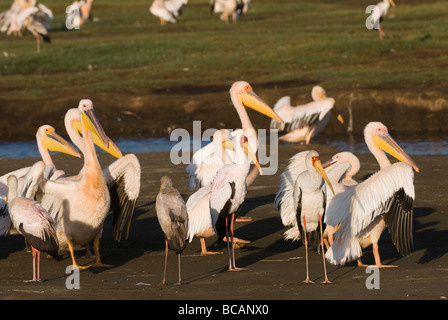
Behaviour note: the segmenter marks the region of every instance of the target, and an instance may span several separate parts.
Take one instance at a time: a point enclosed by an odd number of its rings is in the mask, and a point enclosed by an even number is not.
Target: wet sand
[[[380,253],[384,264],[393,264],[399,267],[380,269],[380,289],[366,289],[366,280],[369,275],[364,268],[359,268],[353,263],[342,266],[327,265],[329,278],[333,283],[326,285],[320,283],[323,279],[322,257],[314,251],[310,251],[310,278],[317,283],[311,285],[303,284],[305,276],[305,250],[303,244],[283,240],[284,228],[273,202],[279,183],[279,176],[291,155],[307,149],[316,149],[324,162],[338,151],[321,145],[308,146],[279,146],[279,169],[275,175],[259,176],[249,190],[240,214],[253,218],[253,222],[241,222],[236,225],[236,236],[252,242],[236,251],[237,266],[249,269],[241,272],[227,272],[227,250],[223,242],[209,249],[225,252],[215,256],[201,256],[199,238],[189,243],[182,256],[182,286],[173,285],[177,280],[177,261],[175,253],[171,251],[168,260],[167,285],[162,285],[164,254],[164,239],[156,217],[154,206],[161,176],[167,174],[174,178],[175,185],[186,199],[192,193],[188,188],[188,177],[185,171],[185,165],[174,165],[170,162],[169,153],[138,154],[142,169],[142,187],[130,230],[129,239],[117,243],[112,239],[111,216],[106,220],[101,246],[102,259],[104,263],[113,264],[112,268],[91,269],[80,272],[80,289],[66,289],[68,275],[65,269],[72,263],[67,253],[61,261],[41,259],[41,283],[23,283],[32,277],[32,257],[25,250],[22,236],[10,236],[0,239],[0,297],[5,300],[16,299],[76,299],[191,300],[253,299],[258,300],[333,299],[355,300],[374,299],[403,299],[442,300],[448,298],[448,192],[445,166],[446,156],[412,156],[421,171],[415,175],[416,199],[414,203],[414,249],[409,257],[400,257],[385,230],[380,242]],[[379,168],[371,154],[357,154],[361,162],[361,170],[355,178],[360,181]],[[82,166],[81,160],[57,154],[54,158],[57,167],[69,173],[76,173]],[[37,157],[17,160],[0,160],[0,174],[33,164]],[[82,258],[85,252],[81,248],[76,252],[80,265],[92,263],[93,258]],[[363,262],[374,263],[370,246],[364,251]],[[103,166],[112,162],[114,158],[100,153],[99,158]],[[212,246],[216,239],[208,238],[207,245]]]

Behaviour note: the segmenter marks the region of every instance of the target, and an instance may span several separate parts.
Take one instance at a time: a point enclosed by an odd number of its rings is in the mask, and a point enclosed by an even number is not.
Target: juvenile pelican
[[[157,217],[165,238],[165,258],[164,273],[162,283],[166,285],[166,272],[167,260],[169,248],[175,251],[178,257],[178,280],[177,285],[181,284],[181,267],[180,259],[182,252],[186,246],[188,223],[188,216],[186,206],[184,201],[178,190],[174,188],[171,179],[167,176],[163,176],[160,180],[160,191],[156,199],[156,211]]]
[[[238,271],[243,269],[236,267],[234,253],[234,226],[235,216],[246,197],[247,189],[246,178],[250,168],[249,158],[254,162],[258,170],[262,173],[257,159],[251,148],[247,138],[244,134],[241,133],[233,139],[233,147],[236,153],[234,163],[221,167],[212,183],[210,199],[210,211],[212,218],[212,225],[216,234],[218,235],[218,239],[223,239],[225,233],[229,256],[229,271]]]
[[[306,250],[306,276],[305,283],[313,283],[309,278],[308,257],[308,245],[315,246],[320,245],[324,253],[323,238],[323,219],[325,215],[326,205],[326,183],[334,193],[333,188],[322,166],[318,153],[314,150],[301,152],[292,158],[286,170],[282,173],[281,178],[282,182],[279,190],[276,195],[275,203],[280,212],[283,224],[287,226],[297,226]],[[325,260],[323,255],[323,262],[325,277],[323,283],[330,283],[327,276]],[[320,233],[316,230],[320,227]],[[294,182],[289,179],[295,178]],[[300,235],[296,235],[297,240]]]
[[[291,106],[291,100],[288,95],[278,100],[274,107],[274,111],[283,119],[284,123],[281,123],[275,120],[271,120],[271,129],[276,129],[287,134],[278,138],[282,141],[289,142],[304,142],[309,145],[310,140],[325,128],[329,121],[331,116],[330,110],[334,114],[341,123],[344,123],[343,119],[335,107],[335,100],[327,96],[326,90],[319,86],[315,86],[312,90],[312,97],[314,101],[304,105],[295,106]]]
[[[231,100],[237,112],[241,122],[242,130],[236,130],[231,133],[232,138],[241,133],[246,136],[253,151],[256,155],[258,148],[258,141],[257,134],[249,118],[244,106],[251,108],[265,115],[281,122],[283,120],[259,97],[254,93],[252,87],[246,81],[238,81],[231,86],[230,93]],[[187,166],[186,170],[190,178],[190,188],[205,186],[207,182],[212,181],[219,169],[223,166],[222,162],[212,160],[216,151],[214,147],[210,144],[196,152],[193,156],[195,160]],[[257,168],[252,165],[247,178],[247,185],[251,185],[258,173]],[[227,152],[233,161],[236,153],[229,150]],[[207,173],[201,168],[207,164]],[[213,169],[211,164],[215,164]],[[197,175],[201,173],[201,178]],[[196,154],[200,155],[195,157]]]
[[[381,23],[387,14],[388,10],[391,4],[394,8],[396,6],[393,0],[382,0],[381,2],[377,3],[375,8],[371,16],[371,24],[375,27],[373,28],[378,29],[380,38],[382,41],[385,36],[385,34],[383,30],[382,31]]]
[[[404,256],[409,255],[413,246],[412,228],[413,220],[413,202],[415,195],[413,182],[414,176],[413,169],[419,173],[418,167],[412,160],[398,145],[389,134],[386,126],[379,122],[371,122],[364,128],[364,135],[366,144],[380,165],[380,170],[368,179],[336,195],[332,200],[332,204],[327,213],[327,223],[333,226],[341,225],[334,235],[334,241],[325,257],[333,264],[341,264],[361,257],[363,248],[372,245],[376,267],[389,267],[381,263],[378,247],[378,241],[383,231],[387,226],[398,252]],[[385,152],[396,158],[401,162],[391,164]]]
[[[48,209],[57,222],[57,232],[60,245],[68,245],[74,266],[83,269],[88,267],[77,265],[74,255],[74,244],[85,245],[93,240],[93,244],[96,257],[95,267],[109,267],[100,262],[99,241],[102,235],[103,225],[110,206],[110,195],[99,163],[96,154],[93,142],[92,131],[108,146],[108,140],[94,113],[91,105],[80,103],[81,121],[83,137],[83,145],[84,165],[80,172],[77,176],[63,179],[42,181],[41,186],[43,195],[41,201],[43,206]]]
[[[25,240],[30,244],[32,250],[33,260],[33,279],[28,282],[40,282],[40,251],[48,253],[58,259],[58,253],[59,245],[55,230],[55,221],[41,205],[41,204],[28,198],[18,196],[18,184],[17,177],[10,175],[7,180],[8,190],[8,209],[11,221],[15,229],[24,236]]]

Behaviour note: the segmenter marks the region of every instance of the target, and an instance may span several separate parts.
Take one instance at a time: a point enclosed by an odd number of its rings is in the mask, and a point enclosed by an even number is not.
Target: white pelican
[[[281,123],[275,120],[271,120],[271,129],[277,129],[281,132],[287,133],[279,138],[281,141],[290,142],[298,142],[305,141],[306,144],[309,144],[310,140],[325,128],[331,117],[330,111],[334,113],[340,123],[344,123],[342,116],[338,112],[335,106],[335,100],[327,95],[326,91],[321,86],[315,86],[312,90],[312,97],[314,101],[304,105],[292,106],[290,97],[286,96],[278,100],[274,107],[274,111],[283,119],[284,123]]]
[[[181,285],[181,277],[180,258],[183,250],[185,249],[187,241],[188,217],[186,206],[184,201],[178,190],[174,188],[171,179],[167,176],[163,176],[160,180],[160,191],[157,196],[156,201],[156,211],[157,217],[165,238],[165,256],[164,273],[162,283],[166,285],[166,269],[168,252],[169,248],[175,251],[178,257],[178,280],[177,284]]]
[[[239,16],[247,13],[250,5],[251,0],[210,0],[210,14],[222,12],[220,19],[224,21],[228,22],[229,18],[232,17],[232,21],[235,23]]]
[[[118,159],[107,167],[103,169],[103,174],[110,193],[111,201],[111,207],[113,214],[113,234],[116,241],[120,241],[123,232],[126,228],[126,239],[128,238],[129,230],[136,202],[139,196],[140,190],[141,167],[137,157],[133,154],[129,154],[123,155],[119,148],[102,132],[103,138],[93,132],[93,139],[95,144],[110,154]],[[81,133],[81,117],[80,106],[84,105],[89,108],[93,108],[93,102],[88,99],[81,100],[78,108],[69,109],[66,114],[64,120],[67,133],[74,144],[82,151],[84,148],[84,144]],[[107,146],[103,141],[104,138],[107,142]]]
[[[53,19],[53,13],[49,8],[42,4],[35,5],[37,1],[33,0],[28,2],[18,0],[19,6],[14,7],[20,8],[19,11],[14,12],[11,18],[8,22],[10,23],[7,33],[8,35],[12,33],[22,36],[21,29],[25,28],[31,32],[35,36],[37,45],[37,51],[40,52],[40,37],[46,42],[51,42],[48,32],[50,28],[50,23]]]
[[[412,160],[398,145],[389,134],[386,126],[379,122],[371,122],[364,128],[364,135],[366,144],[380,165],[380,170],[368,179],[336,195],[332,200],[332,204],[327,213],[327,223],[333,226],[341,225],[334,235],[334,241],[326,255],[327,259],[334,264],[341,264],[361,257],[363,248],[372,245],[376,267],[387,267],[381,263],[378,247],[378,241],[383,231],[387,226],[398,252],[404,256],[409,255],[413,246],[412,228],[413,220],[413,200],[415,195],[413,181],[414,177],[413,170],[419,172],[418,168]],[[391,164],[385,153],[385,151],[402,162]]]
[[[176,18],[180,15],[182,11],[182,7],[187,4],[187,0],[154,0],[152,4],[149,9],[151,13],[160,19],[160,24],[165,26],[166,22],[175,23],[177,22]]]
[[[382,31],[381,23],[386,15],[391,4],[394,8],[396,6],[393,0],[382,0],[382,1],[376,4],[376,7],[371,16],[372,20],[371,19],[371,24],[374,26],[378,25],[378,29],[380,38],[382,40],[385,36],[385,34],[383,30]]]
[[[225,230],[226,239],[229,255],[229,271],[238,271],[243,269],[236,267],[234,253],[234,227],[235,215],[244,201],[246,196],[247,190],[246,178],[250,168],[250,163],[249,158],[253,161],[262,175],[260,166],[256,157],[250,146],[247,138],[244,134],[240,133],[232,140],[235,153],[235,159],[233,164],[223,166],[218,172],[212,184],[210,199],[210,211],[212,218],[212,225],[219,239],[223,239]]]
[[[309,278],[308,263],[308,245],[315,246],[320,245],[324,253],[323,238],[323,217],[325,216],[326,202],[326,183],[334,193],[333,188],[323,168],[317,152],[313,150],[302,152],[291,158],[288,166],[281,176],[282,183],[279,190],[276,195],[275,203],[280,212],[283,224],[286,226],[297,226],[306,250],[306,276],[305,283],[313,283]],[[330,283],[327,276],[325,260],[323,255],[323,262],[325,277],[324,283]],[[320,225],[320,234],[317,230]],[[296,178],[291,182],[290,178]],[[298,239],[299,235],[295,238]]]
[[[72,23],[74,26],[81,27],[86,20],[89,19],[90,15],[91,8],[92,6],[93,0],[89,0],[85,1],[86,0],[83,0],[79,1],[74,1],[71,6],[75,6],[79,9],[79,14],[75,15],[74,19],[73,19]],[[67,14],[68,18],[69,14]]]
[[[244,106],[251,108],[267,116],[282,122],[282,119],[259,97],[254,93],[252,87],[246,81],[237,81],[231,86],[230,93],[231,100],[237,112],[241,122],[242,130],[236,130],[231,132],[232,138],[241,133],[246,136],[253,151],[257,154],[258,146],[258,141],[257,134],[249,118]],[[192,162],[187,166],[186,170],[190,178],[190,189],[205,186],[210,180],[211,182],[219,169],[223,166],[222,162],[212,160],[216,151],[213,145],[209,144],[196,152],[193,156]],[[251,185],[258,173],[256,166],[252,166],[247,179],[247,185]],[[235,152],[228,150],[229,156],[233,160],[235,156]],[[201,168],[207,163],[207,172]],[[211,168],[213,163],[215,163],[215,168]]]
[[[24,236],[26,242],[30,244],[32,250],[33,260],[33,279],[29,282],[41,282],[39,269],[40,255],[40,251],[46,252],[58,259],[58,253],[59,245],[55,230],[55,221],[42,206],[41,204],[28,198],[18,196],[18,184],[17,177],[10,175],[7,180],[8,190],[8,209],[11,221],[15,229]]]
[[[36,139],[38,149],[43,161],[36,162],[33,166],[18,169],[8,173],[0,177],[0,211],[4,211],[0,216],[0,235],[3,234],[3,230],[9,232],[10,218],[7,210],[1,210],[6,208],[7,184],[7,180],[10,175],[14,175],[18,180],[18,190],[20,190],[20,196],[33,197],[37,189],[37,185],[35,185],[30,190],[30,184],[38,179],[40,174],[44,171],[45,165],[50,166],[54,165],[50,155],[49,151],[62,152],[77,157],[81,157],[80,153],[56,132],[52,126],[44,125],[37,130]],[[56,171],[51,171],[51,178],[54,179],[64,174],[60,169]],[[25,190],[29,190],[27,194],[25,194]]]
[[[74,266],[83,269],[91,266],[79,266],[76,262],[74,255],[74,244],[85,245],[93,240],[94,251],[96,256],[94,267],[109,267],[101,263],[99,248],[99,240],[102,235],[103,225],[110,206],[110,195],[99,163],[96,154],[93,142],[92,131],[102,139],[104,144],[108,145],[107,138],[94,113],[91,105],[80,103],[79,108],[81,115],[81,122],[83,130],[83,146],[82,151],[84,158],[84,164],[78,176],[54,180],[43,180],[41,184],[42,194],[41,203],[51,214],[57,222],[57,233],[60,245],[68,245]]]
[[[359,172],[360,166],[359,160],[352,152],[341,152],[336,154],[327,162],[323,164],[324,168],[336,194],[343,192],[349,187],[357,184],[357,181],[352,177]],[[333,241],[333,235],[337,228],[326,224],[326,227],[324,231],[324,242],[328,238],[329,246],[326,241],[327,250]],[[327,210],[332,204],[333,194],[329,193],[327,196]],[[326,219],[328,215],[326,215],[324,222],[327,223]]]

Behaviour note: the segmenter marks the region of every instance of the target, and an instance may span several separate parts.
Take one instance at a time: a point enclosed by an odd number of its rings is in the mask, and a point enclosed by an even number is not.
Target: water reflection
[[[433,134],[406,135],[402,134],[392,134],[397,143],[410,155],[448,155],[448,135],[444,134],[439,135]],[[178,148],[187,148],[189,143],[184,141],[171,141],[165,138],[150,138],[148,139],[120,139],[115,141],[118,147],[125,153],[136,153],[161,152],[169,151],[175,146]],[[353,136],[345,135],[327,135],[323,134],[312,140],[312,144],[320,144],[330,146],[338,149],[342,151],[350,151],[360,153],[369,153],[362,136],[357,135]],[[40,157],[35,140],[30,142],[0,143],[0,159],[16,159],[30,157]],[[204,145],[209,142],[196,140],[190,142],[190,149],[197,149],[197,146]],[[104,151],[97,148],[97,151],[103,153]]]

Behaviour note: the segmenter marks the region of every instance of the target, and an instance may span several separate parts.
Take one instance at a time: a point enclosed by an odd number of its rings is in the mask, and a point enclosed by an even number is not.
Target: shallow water
[[[422,135],[393,135],[396,141],[409,155],[448,155],[448,135],[444,134],[424,134]],[[166,138],[150,138],[148,139],[121,139],[114,141],[123,153],[135,153],[162,152],[171,151],[173,147],[179,148],[188,148],[195,150],[200,145],[204,145],[209,142],[199,140],[191,141],[189,147],[187,142],[171,141]],[[312,140],[312,144],[320,144],[336,148],[342,151],[348,151],[360,153],[369,153],[362,136],[351,137],[348,135],[327,135],[323,134]],[[15,159],[31,157],[40,157],[37,146],[35,141],[28,142],[0,143],[0,159]],[[102,150],[97,148],[98,152],[105,152]]]

